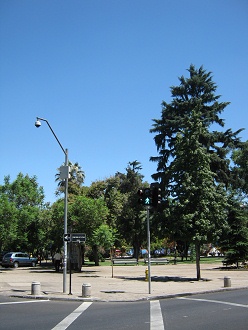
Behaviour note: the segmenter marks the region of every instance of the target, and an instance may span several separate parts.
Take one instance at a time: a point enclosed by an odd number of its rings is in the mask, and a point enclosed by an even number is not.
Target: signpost
[[[84,243],[86,240],[86,234],[84,233],[68,233],[64,235],[64,242],[69,242],[80,243]]]
[[[78,243],[82,243],[86,241],[86,234],[84,233],[71,233],[71,242]]]
[[[69,233],[65,234],[64,235],[64,242],[70,242],[71,240],[71,234]]]
[[[71,255],[72,250],[71,248],[71,244],[76,243],[85,243],[86,241],[86,234],[84,233],[66,233],[68,234],[64,234],[64,242],[70,243],[70,276],[69,291],[69,295],[71,295],[71,261],[72,256]]]

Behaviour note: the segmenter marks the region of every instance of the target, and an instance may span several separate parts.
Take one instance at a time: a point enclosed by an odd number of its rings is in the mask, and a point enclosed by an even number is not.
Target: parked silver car
[[[34,257],[30,257],[27,253],[19,252],[7,252],[3,257],[2,262],[2,266],[5,267],[12,267],[16,268],[20,266],[30,266],[35,267],[38,261],[38,259]]]

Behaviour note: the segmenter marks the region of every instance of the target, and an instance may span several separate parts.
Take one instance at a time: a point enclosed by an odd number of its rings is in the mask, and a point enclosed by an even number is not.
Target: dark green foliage
[[[238,149],[234,150],[232,156],[232,160],[234,161],[234,165],[233,169],[235,181],[234,182],[234,187],[240,191],[240,192],[245,194],[248,195],[248,141],[247,141],[243,143],[240,143]]]
[[[170,189],[170,165],[171,161],[175,156],[175,144],[177,140],[177,134],[187,128],[189,121],[192,117],[193,110],[197,113],[203,127],[207,128],[199,136],[199,142],[204,147],[211,156],[211,169],[216,175],[215,180],[228,184],[230,178],[229,161],[226,157],[231,148],[238,144],[239,140],[236,136],[241,130],[234,133],[229,129],[226,131],[210,131],[211,124],[216,124],[224,128],[224,121],[219,116],[230,102],[218,102],[220,95],[215,95],[217,87],[212,80],[211,72],[207,72],[201,67],[197,70],[192,64],[189,69],[190,78],[179,77],[180,85],[171,87],[171,92],[173,99],[171,103],[162,102],[162,111],[160,119],[153,119],[154,123],[151,132],[156,134],[154,138],[159,155],[155,157],[151,157],[152,161],[157,162],[157,173],[153,174],[154,181],[161,181],[165,189]]]
[[[235,200],[234,198],[230,198],[228,210],[228,215],[227,219],[228,225],[219,242],[222,250],[225,254],[225,259],[229,265],[235,264],[238,266],[238,262],[245,262],[248,258],[248,211],[245,204],[241,204],[239,200]]]
[[[0,210],[0,225],[1,229],[0,238],[2,248],[15,250],[22,249],[22,250],[32,252],[38,248],[43,236],[43,231],[40,219],[41,211],[44,207],[44,195],[43,188],[38,186],[37,179],[36,177],[30,177],[21,173],[19,173],[16,179],[12,182],[10,182],[10,177],[6,176],[4,179],[4,184],[0,188],[1,199]]]
[[[201,278],[199,265],[200,257],[200,244],[218,238],[225,223],[225,213],[227,202],[225,189],[231,184],[232,176],[230,169],[230,162],[227,156],[231,149],[240,143],[236,136],[240,131],[234,133],[229,129],[225,131],[210,131],[213,124],[224,127],[224,122],[220,115],[229,103],[219,101],[220,96],[215,94],[217,87],[212,80],[212,76],[201,67],[197,70],[192,64],[189,69],[189,78],[179,77],[180,85],[171,87],[172,100],[170,104],[163,102],[162,107],[161,119],[155,119],[151,132],[156,134],[154,139],[159,155],[150,159],[157,162],[157,173],[153,174],[153,178],[161,183],[164,199],[171,200],[169,209],[165,208],[166,216],[165,224],[168,234],[173,240],[179,239],[189,243],[194,243],[196,250],[197,278]]]
[[[15,240],[17,236],[18,218],[18,211],[14,203],[15,202],[10,202],[7,195],[3,193],[0,193],[0,251],[5,250],[6,250],[12,245]]]
[[[121,193],[123,197],[123,206],[122,211],[119,215],[117,219],[117,227],[121,237],[132,246],[134,247],[134,256],[138,259],[139,250],[141,246],[146,240],[146,230],[145,211],[143,205],[138,204],[138,198],[137,193],[138,189],[146,185],[142,183],[143,176],[138,172],[141,168],[140,163],[136,161],[129,163],[125,174],[117,173],[116,175],[121,178],[120,186],[119,188]]]

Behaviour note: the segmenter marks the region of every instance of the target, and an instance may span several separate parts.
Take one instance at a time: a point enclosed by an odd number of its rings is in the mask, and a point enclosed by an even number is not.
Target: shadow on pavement
[[[197,281],[197,278],[184,277],[174,276],[152,276],[151,279],[151,281],[156,282],[193,282]],[[144,277],[118,277],[127,280],[131,280],[144,281]],[[210,281],[212,280],[208,279],[201,278],[200,281]]]

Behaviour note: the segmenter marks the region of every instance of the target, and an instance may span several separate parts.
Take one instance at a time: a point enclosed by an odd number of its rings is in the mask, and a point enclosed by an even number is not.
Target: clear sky
[[[150,156],[157,156],[157,151],[150,130],[153,118],[161,118],[161,101],[171,102],[170,86],[177,85],[179,75],[189,76],[187,70],[191,63],[213,73],[213,79],[218,86],[217,94],[223,95],[220,100],[231,102],[223,114],[228,129],[246,128],[248,121],[247,106],[248,78],[248,0],[65,0],[0,0],[0,109],[1,113],[0,128],[0,185],[8,174],[13,181],[19,172],[32,176],[36,174],[39,185],[44,186],[46,201],[55,202],[55,171],[64,161],[64,155],[45,122],[38,130],[34,125],[37,116],[47,119],[64,147],[69,149],[69,159],[80,164],[86,175],[85,185],[90,185],[93,181],[107,178],[117,172],[125,172],[128,163],[137,160],[143,165],[142,173],[148,182],[152,182],[151,176],[156,170],[156,164],[149,161]],[[248,134],[246,129],[240,136],[243,141],[248,140]]]

